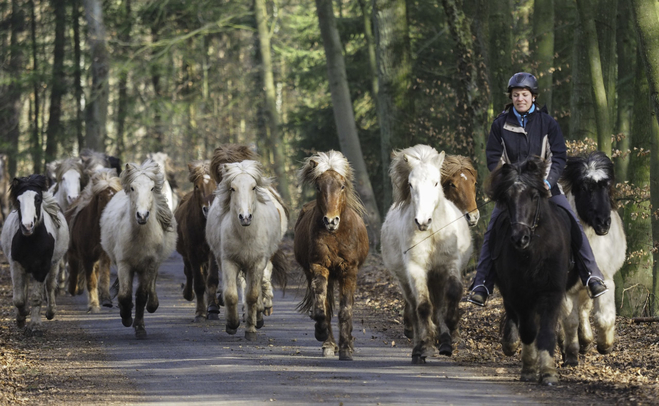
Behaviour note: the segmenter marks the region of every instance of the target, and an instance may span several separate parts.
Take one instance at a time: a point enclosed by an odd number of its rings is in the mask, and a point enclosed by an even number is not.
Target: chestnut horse
[[[112,307],[112,302],[109,291],[110,277],[110,259],[101,247],[100,236],[100,222],[101,214],[112,197],[122,189],[120,180],[116,175],[116,169],[103,169],[93,174],[90,181],[83,191],[80,198],[66,211],[66,218],[69,225],[70,235],[68,255],[69,267],[68,291],[72,296],[81,293],[83,287],[79,280],[79,276],[85,277],[88,295],[88,312],[95,313],[100,312],[100,303],[106,307]]]
[[[339,360],[353,360],[352,314],[358,271],[368,254],[369,248],[368,234],[362,217],[366,211],[353,186],[353,170],[348,161],[342,153],[332,150],[326,153],[321,152],[307,158],[298,175],[300,183],[314,186],[317,191],[315,200],[304,205],[299,216],[295,227],[294,250],[296,260],[304,270],[308,283],[305,297],[297,308],[304,314],[310,314],[315,321],[315,338],[322,342],[323,356],[333,356],[337,349],[331,326],[334,303],[334,284],[339,283]]]
[[[441,169],[441,184],[446,198],[455,204],[464,215],[466,220],[470,227],[474,227],[478,222],[480,215],[476,200],[476,184],[478,173],[469,158],[457,155],[446,155],[444,162]]]
[[[217,186],[210,176],[210,161],[195,161],[188,164],[189,173],[188,178],[195,188],[183,197],[174,214],[177,224],[177,232],[178,236],[176,248],[183,258],[186,281],[183,291],[183,295],[186,300],[191,301],[196,297],[195,323],[207,318],[217,320],[219,311],[208,313],[206,305],[206,277],[209,267],[216,267],[215,261],[211,256],[210,248],[205,238],[206,218],[214,195],[213,193]],[[214,295],[207,302],[214,303]]]

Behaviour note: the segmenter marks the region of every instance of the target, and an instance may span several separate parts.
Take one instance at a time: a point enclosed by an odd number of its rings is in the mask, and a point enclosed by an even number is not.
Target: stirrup
[[[609,290],[604,281],[602,278],[595,276],[589,276],[586,282],[586,285],[588,296],[592,299],[596,298],[601,296]],[[591,292],[590,283],[591,279],[593,279],[600,282],[601,284],[604,288],[601,292],[594,294]]]
[[[484,285],[476,285],[471,291],[468,297],[467,296],[467,301],[473,304],[477,305],[481,307],[485,307],[486,304],[490,295],[489,289]],[[485,293],[479,292],[475,292],[475,289],[479,287],[483,287],[486,291],[484,299],[482,302],[473,299],[473,296],[478,295],[482,295]]]

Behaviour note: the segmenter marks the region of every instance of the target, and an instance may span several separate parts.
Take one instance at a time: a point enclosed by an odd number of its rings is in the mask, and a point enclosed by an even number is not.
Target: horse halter
[[[538,225],[539,215],[539,211],[540,201],[541,197],[537,199],[535,212],[533,217],[533,221],[531,225],[529,225],[525,222],[520,221],[514,222],[510,222],[511,226],[518,224],[526,227],[531,231],[532,235],[535,229],[536,229]],[[510,213],[509,216],[510,218]]]

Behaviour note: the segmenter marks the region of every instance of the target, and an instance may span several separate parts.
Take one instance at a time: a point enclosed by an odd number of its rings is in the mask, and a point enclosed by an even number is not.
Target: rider
[[[576,221],[582,234],[582,244],[574,248],[576,266],[583,284],[589,287],[590,296],[594,298],[602,295],[608,290],[593,255],[591,248],[582,228],[557,182],[566,164],[567,155],[565,142],[559,125],[547,112],[546,107],[538,108],[535,102],[538,92],[538,82],[532,74],[520,72],[510,78],[507,89],[509,97],[512,101],[493,122],[486,147],[487,164],[490,171],[505,163],[519,163],[534,155],[552,162],[545,177],[545,187],[551,191],[551,201],[567,210]],[[493,266],[489,246],[490,231],[501,210],[495,206],[485,234],[475,276],[468,301],[480,306],[484,306],[494,287],[496,276],[492,271]]]

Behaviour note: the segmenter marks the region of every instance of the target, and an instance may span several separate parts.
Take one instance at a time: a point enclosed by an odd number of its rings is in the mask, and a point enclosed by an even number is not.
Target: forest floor
[[[105,357],[101,343],[89,338],[81,329],[64,328],[57,323],[57,318],[49,323],[47,333],[42,337],[26,337],[15,325],[11,283],[8,266],[4,257],[0,255],[0,405],[57,403],[76,404],[112,404],[113,393],[132,394],[134,389],[126,377],[103,367]],[[573,393],[575,397],[592,399],[593,404],[656,404],[659,397],[659,323],[635,324],[628,318],[617,317],[617,340],[612,354],[602,356],[593,347],[584,357],[577,368],[559,368],[560,382],[558,386],[547,388],[532,384],[528,385],[529,390],[545,391],[546,396],[551,396],[553,390],[560,394]],[[464,301],[460,303],[462,340],[454,351],[452,359],[459,364],[478,367],[484,375],[512,381],[518,380],[521,365],[520,356],[506,357],[500,349],[498,327],[502,309],[501,297],[495,293],[485,308],[478,308]],[[403,300],[398,285],[383,267],[378,254],[370,256],[360,272],[355,314],[363,315],[363,320],[355,320],[355,325],[360,322],[380,333],[386,345],[411,347],[411,343],[403,334]],[[63,369],[61,360],[70,359]],[[561,362],[557,354],[557,366]]]

